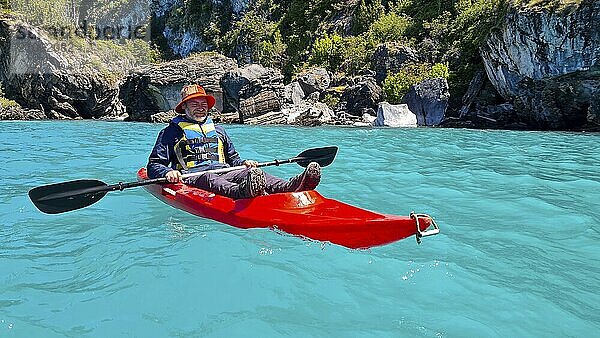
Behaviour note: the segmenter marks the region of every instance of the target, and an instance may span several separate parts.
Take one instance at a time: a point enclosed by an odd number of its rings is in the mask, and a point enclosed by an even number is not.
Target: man
[[[181,115],[174,118],[159,134],[149,159],[147,167],[149,178],[166,177],[169,182],[178,182],[182,180],[182,173],[203,171],[227,167],[245,165],[245,169],[220,174],[208,173],[184,179],[184,183],[212,192],[235,199],[248,198],[275,193],[311,190],[315,189],[320,180],[321,169],[318,163],[312,162],[308,165],[303,173],[294,177],[288,181],[265,173],[257,167],[258,162],[253,160],[242,160],[223,127],[215,125],[209,115],[209,110],[215,105],[215,97],[206,94],[204,88],[196,84],[184,86],[181,92],[181,100],[174,110]]]

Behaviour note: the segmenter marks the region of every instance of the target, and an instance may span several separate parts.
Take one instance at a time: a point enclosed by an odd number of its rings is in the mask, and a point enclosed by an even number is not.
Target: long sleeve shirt
[[[160,131],[154,147],[151,152],[147,166],[148,178],[155,178],[164,177],[169,171],[173,170],[174,166],[178,163],[174,149],[174,145],[183,137],[184,133],[182,129],[174,123],[170,123],[167,127]],[[214,125],[219,138],[223,144],[226,164],[219,164],[211,166],[206,166],[206,168],[198,168],[201,170],[206,170],[220,167],[235,166],[239,166],[243,165],[243,161],[236,150],[233,143],[222,126]]]

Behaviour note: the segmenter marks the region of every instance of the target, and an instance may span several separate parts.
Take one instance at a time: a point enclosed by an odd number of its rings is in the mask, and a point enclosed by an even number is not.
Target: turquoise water
[[[0,337],[164,337],[173,336],[246,337],[251,336],[350,337],[596,337],[600,328],[600,247],[600,134],[426,129],[367,129],[228,126],[242,156],[262,161],[289,157],[314,146],[339,145],[338,159],[326,169],[319,190],[323,195],[376,211],[405,215],[413,210],[434,216],[443,232],[416,245],[414,238],[360,252],[333,245],[310,242],[264,229],[243,230],[193,216],[165,205],[140,188],[110,193],[99,202],[84,209],[57,215],[42,214],[28,201],[27,190],[40,185],[82,178],[96,178],[108,183],[135,180],[135,170],[144,165],[161,125],[78,121],[74,122],[0,122],[0,155],[2,159],[0,206]],[[299,172],[301,167],[289,165],[266,170],[287,177]]]

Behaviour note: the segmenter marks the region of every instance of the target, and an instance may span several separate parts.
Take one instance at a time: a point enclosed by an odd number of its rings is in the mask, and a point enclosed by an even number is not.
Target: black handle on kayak
[[[114,184],[110,185],[98,180],[78,180],[46,185],[31,189],[28,194],[34,205],[42,212],[50,214],[56,214],[83,208],[95,203],[105,196],[107,192],[154,184],[168,183],[167,178],[159,178],[140,181]],[[311,162],[317,162],[323,167],[332,163],[337,153],[338,148],[334,146],[329,147],[317,148],[305,150],[296,157],[284,160],[276,160],[269,162],[258,163],[258,167],[262,167],[290,163],[297,163],[305,168]],[[246,168],[244,166],[237,166],[187,174],[183,175],[184,178],[201,175],[207,173],[223,173]]]

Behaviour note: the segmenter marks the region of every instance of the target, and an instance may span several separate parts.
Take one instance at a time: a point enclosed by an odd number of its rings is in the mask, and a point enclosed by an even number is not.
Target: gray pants
[[[221,174],[208,173],[198,176],[191,177],[185,180],[185,183],[202,189],[208,191],[235,199],[239,198],[243,198],[243,194],[240,190],[239,184],[245,181],[248,174],[249,168],[242,169]],[[265,173],[265,178],[266,184],[265,191],[269,194],[294,191],[298,180],[299,175],[288,181],[269,174]]]

